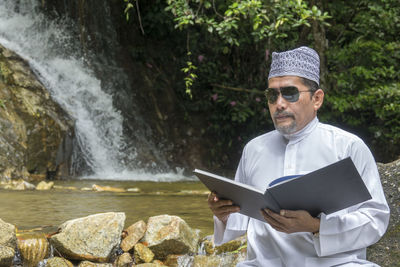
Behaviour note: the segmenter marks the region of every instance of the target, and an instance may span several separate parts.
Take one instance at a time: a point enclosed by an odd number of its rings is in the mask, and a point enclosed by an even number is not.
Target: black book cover
[[[240,213],[262,221],[264,220],[260,213],[260,209],[268,208],[278,213],[280,209],[292,210],[306,210],[314,217],[321,213],[329,214],[351,206],[371,199],[371,196],[350,157],[337,162],[302,176],[282,182],[268,188],[263,192],[251,186],[237,182],[233,180],[207,172],[200,170],[194,170],[194,174],[201,180],[210,191],[216,192],[219,197],[223,199],[230,199],[241,208]]]

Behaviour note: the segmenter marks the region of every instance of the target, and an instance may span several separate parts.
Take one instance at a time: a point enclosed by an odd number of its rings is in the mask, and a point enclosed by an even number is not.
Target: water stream
[[[182,217],[191,227],[202,230],[202,236],[211,234],[213,230],[212,212],[208,209],[204,192],[206,189],[201,183],[188,181],[184,182],[113,181],[95,180],[71,180],[69,181],[57,181],[56,185],[66,188],[71,187],[77,188],[76,190],[66,189],[55,189],[48,191],[22,191],[0,190],[0,218],[4,221],[14,224],[21,230],[36,229],[40,232],[54,232],[60,224],[68,220],[87,216],[93,214],[107,212],[125,212],[126,216],[125,226],[127,227],[140,220],[147,222],[148,217],[164,214],[174,215]],[[132,188],[138,188],[141,192],[122,192],[124,193],[86,191],[81,189],[91,188],[93,184],[127,189]]]

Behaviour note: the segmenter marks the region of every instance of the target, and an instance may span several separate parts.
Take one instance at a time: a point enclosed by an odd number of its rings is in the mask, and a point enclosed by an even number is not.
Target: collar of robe
[[[317,117],[315,116],[313,120],[306,125],[303,129],[292,134],[283,134],[283,136],[288,142],[288,143],[292,144],[296,143],[300,141],[310,134],[316,127],[319,121]]]

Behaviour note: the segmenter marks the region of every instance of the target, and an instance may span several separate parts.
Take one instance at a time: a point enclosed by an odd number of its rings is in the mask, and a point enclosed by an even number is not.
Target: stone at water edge
[[[199,230],[194,230],[190,228],[186,222],[177,216],[163,215],[150,217],[147,224],[147,231],[142,241],[147,244],[154,254],[156,259],[163,260],[170,254],[184,254],[192,252],[196,252],[199,238]]]
[[[14,258],[15,252],[13,248],[6,246],[0,245],[0,266],[11,266]]]
[[[121,234],[124,227],[125,213],[121,212],[117,213],[113,212],[96,214],[81,218],[71,220],[64,223],[58,228],[60,228],[59,233],[52,236],[50,240],[55,249],[65,257],[65,258],[73,260],[85,260],[97,262],[108,262],[115,252],[121,240]]]
[[[19,234],[17,236],[18,249],[19,249],[24,266],[37,266],[39,262],[48,257],[50,252],[49,247],[49,243],[44,233],[39,234],[27,233]]]
[[[120,246],[123,251],[126,252],[130,251],[138,242],[144,235],[146,231],[147,227],[147,226],[145,222],[141,220],[128,227],[124,232],[126,232],[127,236],[123,239]]]
[[[114,192],[119,193],[126,192],[126,190],[122,188],[118,188],[107,186],[101,186],[94,184],[92,186],[93,191],[100,192]]]
[[[46,183],[48,182],[42,181],[38,183],[36,187],[36,190],[49,190],[53,188],[54,186],[54,182],[51,182],[53,181]]]
[[[18,179],[20,180],[13,180],[9,182],[9,183],[4,186],[4,189],[17,190],[34,190],[36,186],[22,179]]]
[[[7,246],[13,248],[15,248],[17,245],[16,233],[16,229],[14,225],[4,222],[1,218],[0,221],[0,245]]]

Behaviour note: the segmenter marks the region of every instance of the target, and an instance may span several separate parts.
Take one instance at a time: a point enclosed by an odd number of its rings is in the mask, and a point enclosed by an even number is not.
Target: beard
[[[280,132],[281,134],[285,135],[289,135],[295,133],[297,129],[297,125],[294,114],[291,113],[286,111],[276,111],[273,115],[273,122],[276,130]],[[279,116],[283,116],[281,115],[292,117],[293,119],[291,123],[287,125],[278,125],[276,121],[276,117]]]

